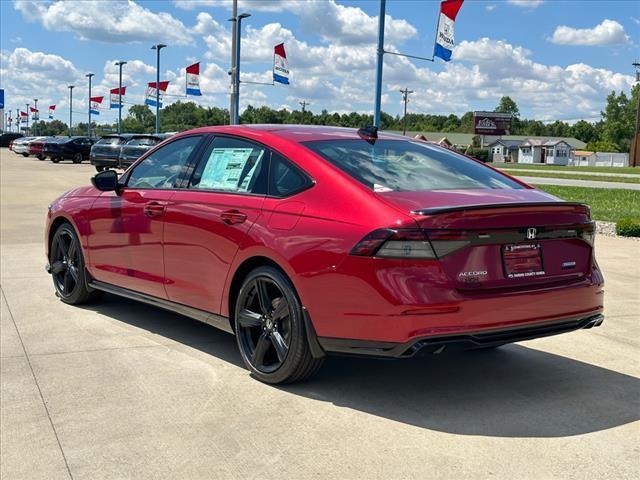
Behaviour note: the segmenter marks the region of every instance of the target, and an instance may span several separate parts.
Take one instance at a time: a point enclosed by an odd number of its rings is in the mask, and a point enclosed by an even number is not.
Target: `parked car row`
[[[41,160],[49,159],[54,163],[58,163],[63,160],[70,160],[74,163],[80,163],[88,159],[96,167],[97,172],[109,168],[126,168],[132,164],[144,153],[158,143],[167,138],[171,134],[115,134],[104,136],[97,141],[86,136],[60,137],[14,137],[8,141],[8,148],[14,152],[25,157],[33,156]]]

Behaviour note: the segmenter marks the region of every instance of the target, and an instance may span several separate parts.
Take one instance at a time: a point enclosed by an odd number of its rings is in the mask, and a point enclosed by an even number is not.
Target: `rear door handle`
[[[247,219],[247,215],[237,210],[229,210],[221,213],[221,218],[224,223],[230,225],[239,224],[245,222]]]
[[[164,212],[166,204],[161,203],[156,201],[152,201],[145,205],[143,210],[145,215],[149,217],[157,217],[161,216]]]

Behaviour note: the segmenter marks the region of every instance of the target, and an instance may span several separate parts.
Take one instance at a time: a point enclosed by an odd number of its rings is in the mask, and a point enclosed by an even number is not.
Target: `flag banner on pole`
[[[50,105],[48,108],[48,118],[52,120],[55,112],[56,105]]]
[[[13,121],[11,116],[9,114],[7,121],[9,126],[11,126]]]
[[[156,106],[156,82],[149,82],[146,90],[145,99],[145,104],[154,107]],[[159,104],[159,108],[162,108],[162,94],[165,93],[168,87],[169,81],[161,81],[159,84],[159,91],[160,93],[159,98],[160,102]]]
[[[115,109],[119,108],[119,94],[124,97],[126,92],[126,86],[125,86],[121,88],[121,92],[120,93],[119,88],[115,88],[110,90],[110,108],[112,109],[116,108]]]
[[[28,113],[23,111],[20,111],[19,115],[20,115],[18,119],[18,123],[27,123],[28,119]]]
[[[186,95],[201,96],[201,92],[199,84],[199,62],[191,65],[186,68]]]
[[[39,111],[38,109],[34,107],[29,107],[30,111],[32,114],[32,120],[35,121],[39,120]]]
[[[90,114],[93,115],[98,115],[100,114],[99,109],[100,108],[104,98],[104,96],[97,96],[95,97],[91,97],[90,100]],[[116,106],[117,104],[117,98],[116,100]]]
[[[274,47],[274,54],[273,77],[274,82],[278,82],[284,84],[289,84],[289,75],[290,73],[288,63],[284,46],[284,42]]]
[[[453,48],[454,48],[454,23],[457,15],[462,5],[464,0],[442,0],[439,17],[434,49],[434,57],[439,57],[445,61],[450,61]]]

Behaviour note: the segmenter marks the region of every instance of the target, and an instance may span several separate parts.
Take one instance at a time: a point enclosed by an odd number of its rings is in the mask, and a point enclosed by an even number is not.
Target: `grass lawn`
[[[560,172],[552,172],[544,170],[546,171],[534,172],[525,171],[519,174],[523,176],[567,179],[586,180],[611,182],[626,183],[640,183],[640,174],[636,177],[619,177],[599,175],[600,176],[589,175],[587,171],[583,174],[568,174]],[[519,175],[517,169],[507,169],[505,168],[501,170],[508,174],[516,176]]]
[[[489,165],[497,168],[520,169],[534,169],[542,171],[566,171],[587,172],[610,173],[619,173],[640,175],[640,168],[636,167],[582,167],[568,166],[546,165],[529,164],[507,163],[499,163],[489,163]]]
[[[591,205],[592,217],[596,220],[615,222],[619,221],[621,218],[630,217],[640,218],[640,191],[633,190],[619,189],[590,188],[567,186],[545,185],[536,185],[536,188],[543,190],[564,200],[571,201],[582,202]]]

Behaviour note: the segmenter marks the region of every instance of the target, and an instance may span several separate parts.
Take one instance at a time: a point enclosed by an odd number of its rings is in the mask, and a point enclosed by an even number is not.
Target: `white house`
[[[567,165],[572,158],[574,149],[570,144],[563,140],[555,139],[529,139],[520,145],[519,150],[518,163],[522,163]]]

